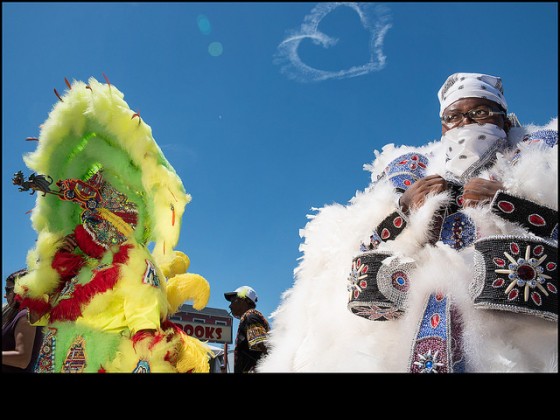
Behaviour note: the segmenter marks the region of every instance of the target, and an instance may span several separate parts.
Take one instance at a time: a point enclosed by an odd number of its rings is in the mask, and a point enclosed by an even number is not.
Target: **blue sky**
[[[21,157],[37,145],[24,139],[37,136],[52,107],[58,100],[52,90],[65,91],[64,78],[86,81],[91,76],[103,82],[103,72],[124,95],[126,101],[152,128],[154,137],[193,198],[185,213],[178,249],[190,255],[192,272],[205,276],[212,288],[209,307],[228,309],[222,294],[246,283],[257,289],[260,310],[268,317],[279,305],[282,293],[293,285],[293,272],[301,255],[299,229],[304,228],[312,208],[334,203],[347,203],[357,190],[364,190],[371,180],[363,168],[386,143],[417,145],[440,138],[437,92],[448,75],[457,72],[478,72],[502,76],[510,112],[515,112],[522,123],[547,124],[558,112],[558,3],[200,3],[2,3],[2,278],[22,267],[36,237],[26,212],[34,207],[35,198],[17,191],[10,178],[18,169],[30,174]]]

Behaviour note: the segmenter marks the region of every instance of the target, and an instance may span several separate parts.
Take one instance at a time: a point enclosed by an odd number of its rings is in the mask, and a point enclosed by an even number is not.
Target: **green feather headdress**
[[[137,206],[138,220],[133,235],[135,240],[142,244],[155,243],[153,254],[158,264],[169,260],[178,241],[181,227],[181,220],[186,204],[192,199],[186,192],[180,178],[165,157],[153,137],[151,129],[124,101],[124,96],[114,85],[101,83],[91,77],[87,85],[79,80],[74,82],[56,104],[41,129],[37,150],[24,156],[24,161],[29,168],[39,174],[49,175],[55,181],[69,179],[88,180],[96,173],[101,170],[105,180]],[[33,228],[40,233],[51,233],[57,236],[69,234],[81,222],[82,208],[75,203],[61,200],[57,195],[51,194],[44,196],[38,194],[32,217]]]

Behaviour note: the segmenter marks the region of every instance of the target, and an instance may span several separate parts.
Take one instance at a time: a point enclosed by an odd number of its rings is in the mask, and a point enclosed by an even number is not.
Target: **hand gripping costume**
[[[558,368],[558,279],[557,256],[558,226],[558,127],[556,118],[544,127],[530,126],[511,128],[507,136],[459,178],[446,169],[446,162],[455,159],[448,143],[439,140],[420,147],[386,145],[366,169],[372,172],[372,182],[366,190],[355,195],[348,205],[328,205],[319,210],[301,233],[304,243],[300,246],[303,256],[295,272],[295,283],[283,296],[283,300],[273,315],[273,327],[269,335],[269,354],[256,368],[261,372],[555,372]],[[405,216],[398,206],[399,196],[419,178],[438,173],[448,181],[449,190],[428,196],[423,206]],[[463,208],[462,185],[473,176],[501,181],[505,188],[496,193],[492,202]],[[432,240],[434,228],[439,236]]]
[[[23,305],[42,318],[35,325],[44,325],[44,339],[35,372],[208,372],[210,349],[205,344],[187,335],[168,319],[185,299],[192,299],[196,309],[202,309],[208,301],[210,290],[207,280],[196,274],[187,273],[189,258],[174,248],[178,241],[185,206],[191,199],[178,176],[152,137],[151,129],[129,108],[117,87],[91,79],[87,83],[75,81],[52,110],[42,127],[36,151],[23,157],[27,166],[36,172],[25,183],[21,172],[14,177],[14,183],[22,186],[21,190],[39,190],[32,216],[33,227],[38,233],[37,245],[28,253],[27,262],[30,272],[17,283],[16,292]],[[151,253],[147,247],[151,242],[154,246]],[[50,188],[53,181],[59,189]]]

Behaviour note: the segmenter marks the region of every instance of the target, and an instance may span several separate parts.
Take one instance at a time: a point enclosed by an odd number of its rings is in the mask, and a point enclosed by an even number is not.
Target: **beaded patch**
[[[153,264],[148,260],[145,260],[147,267],[142,280],[144,284],[148,284],[156,288],[160,286],[160,281],[155,268]]]
[[[536,235],[542,237],[551,237],[558,228],[558,212],[550,208],[535,203],[526,199],[499,190],[496,194],[491,205],[494,212],[504,219],[508,221],[517,223]]]
[[[558,285],[557,246],[551,242],[536,238],[509,236],[493,236],[475,241],[475,253],[474,258],[475,272],[474,279],[470,287],[470,291],[475,307],[523,313],[534,315],[556,322],[558,318]]]
[[[136,366],[133,370],[132,373],[149,373],[151,372],[149,362],[145,360],[139,360]]]
[[[451,196],[451,202],[447,208],[443,220],[439,237],[444,244],[448,245],[457,250],[467,247],[473,243],[476,238],[476,228],[474,223],[470,217],[460,212],[463,207],[463,186],[452,181],[448,180],[448,185]]]
[[[69,349],[63,364],[61,372],[64,373],[82,373],[86,366],[85,341],[82,336],[77,336]]]
[[[365,252],[377,249],[377,248],[382,241],[381,237],[378,235],[376,230],[375,229],[370,237],[370,242],[367,246],[363,243],[360,244],[360,250],[361,252]]]
[[[34,369],[34,373],[54,373],[54,361],[56,346],[56,338],[57,328],[47,327],[44,330],[44,335],[37,360]]]
[[[349,296],[348,309],[356,315],[372,320],[388,320],[395,319],[402,315],[407,294],[410,284],[410,274],[416,265],[412,262],[403,262],[397,257],[393,257],[391,252],[384,251],[377,251],[362,254],[353,259],[351,272],[348,278],[348,286]]]
[[[462,349],[462,334],[459,315],[446,296],[439,293],[430,295],[427,302],[423,316],[418,327],[409,362],[410,373],[456,373],[464,371],[464,359]]]
[[[370,238],[370,243],[367,245],[361,244],[360,250],[363,252],[376,249],[381,242],[393,240],[403,231],[407,224],[406,216],[399,211],[395,211],[383,220],[374,230]]]
[[[79,179],[65,179],[57,182],[61,192],[59,196],[62,200],[76,202],[84,209],[81,216],[84,227],[98,245],[105,247],[121,244],[127,240],[127,236],[135,229],[138,217],[136,205],[128,199],[126,195],[120,192],[104,179],[100,170],[86,182]]]
[[[428,164],[428,158],[422,154],[416,153],[409,153],[402,155],[390,162],[384,171],[390,181],[398,191],[403,192],[409,188],[415,181],[424,177],[426,173],[426,168]]]
[[[446,244],[457,250],[467,247],[473,243],[476,238],[476,229],[472,219],[463,213],[457,212],[446,217],[443,222],[440,237],[441,241]]]
[[[555,146],[558,142],[558,131],[554,130],[539,130],[525,136],[522,141],[528,144],[542,144],[551,147]],[[515,165],[519,159],[521,155],[521,150],[517,149],[516,153],[511,160],[512,165]]]
[[[451,180],[446,180],[448,185],[448,189],[450,193],[451,201],[447,208],[448,214],[452,214],[460,211],[463,207],[463,185],[462,185]]]
[[[541,142],[545,144],[550,147],[552,147],[558,144],[558,131],[554,130],[549,130],[543,129],[545,130],[538,130],[526,136],[523,141],[530,143],[534,143]]]
[[[267,329],[262,325],[251,325],[247,330],[247,338],[250,349],[256,347],[258,344],[267,342]]]
[[[61,301],[72,298],[74,293],[76,289],[76,286],[78,282],[78,277],[76,276],[69,280],[65,283],[62,289],[58,294],[54,294],[50,296],[50,303],[53,308],[58,305]]]

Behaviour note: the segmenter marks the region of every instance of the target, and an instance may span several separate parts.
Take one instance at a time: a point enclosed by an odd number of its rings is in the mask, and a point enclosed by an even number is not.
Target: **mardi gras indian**
[[[557,240],[558,236],[557,118],[545,126],[521,126],[514,114],[508,114],[500,77],[460,72],[449,77],[439,92],[442,140],[418,147],[386,145],[368,168],[372,173],[372,183],[365,191],[356,193],[348,205],[330,205],[321,209],[304,228],[303,258],[295,273],[295,282],[273,315],[269,354],[256,368],[261,371],[478,372],[540,372],[557,371],[558,332],[557,327],[558,295]]]
[[[92,78],[87,83],[75,81],[52,110],[42,127],[36,151],[24,157],[25,162],[34,172],[26,182],[22,171],[14,176],[14,182],[24,191],[37,192],[36,205],[32,214],[33,227],[38,233],[37,245],[28,253],[27,262],[31,272],[17,283],[16,292],[23,305],[28,306],[36,325],[44,325],[44,340],[35,372],[207,372],[210,352],[206,345],[188,336],[168,319],[184,300],[192,299],[197,310],[206,305],[210,291],[208,282],[198,274],[187,273],[189,257],[173,248],[178,242],[183,212],[190,199],[179,177],[164,156],[152,136],[151,129],[127,105],[121,92],[113,85],[100,83]],[[151,243],[155,244],[152,253],[146,247]]]

